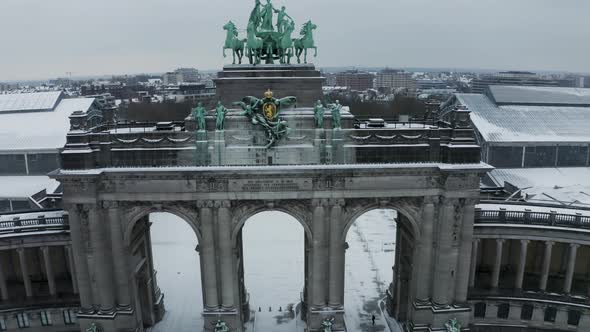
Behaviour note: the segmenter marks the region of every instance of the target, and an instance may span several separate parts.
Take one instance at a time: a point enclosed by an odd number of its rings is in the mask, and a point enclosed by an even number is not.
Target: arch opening
[[[306,282],[306,264],[305,249],[307,245],[307,238],[305,229],[296,218],[285,212],[273,210],[258,212],[248,217],[244,222],[237,235],[237,246],[241,252],[241,264],[240,278],[242,291],[248,294],[251,313],[250,322],[255,321],[256,329],[272,331],[291,331],[296,329]]]
[[[410,287],[408,277],[411,272],[413,249],[411,244],[414,238],[411,224],[407,218],[396,210],[389,208],[372,208],[355,215],[346,226],[344,235],[346,242],[344,292],[344,308],[347,315],[347,326],[353,330],[388,329],[388,325],[398,325],[397,321],[402,321],[407,314],[408,309],[407,292]],[[375,317],[375,326],[371,327],[373,317]]]
[[[132,264],[134,294],[132,296],[137,308],[136,312],[147,331],[154,332],[177,330],[190,330],[197,326],[203,326],[204,322],[201,315],[203,308],[203,297],[201,283],[201,264],[199,255],[196,250],[199,240],[192,223],[175,213],[167,212],[154,212],[150,211],[137,218],[134,222],[130,232],[130,248]]]

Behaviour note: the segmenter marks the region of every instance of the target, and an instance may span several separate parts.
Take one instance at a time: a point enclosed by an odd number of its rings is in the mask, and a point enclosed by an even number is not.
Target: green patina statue
[[[228,111],[222,104],[221,101],[219,101],[215,110],[216,120],[216,130],[224,130],[225,118]]]
[[[286,7],[282,6],[280,10],[276,9],[270,0],[266,0],[266,4],[261,4],[261,0],[255,0],[255,5],[250,15],[246,30],[247,39],[239,39],[238,30],[230,20],[223,28],[227,31],[223,52],[227,49],[231,49],[234,57],[233,63],[236,64],[236,56],[239,64],[245,51],[251,65],[263,62],[271,64],[278,59],[281,64],[290,64],[291,57],[297,56],[298,62],[301,63],[301,55],[305,55],[303,61],[307,63],[307,49],[314,49],[317,57],[317,50],[313,37],[313,30],[318,27],[310,21],[303,25],[300,38],[294,39],[290,36],[295,30],[295,21],[286,13]],[[276,13],[276,25],[274,19]]]
[[[332,125],[333,129],[340,129],[341,127],[341,116],[342,106],[339,102],[339,100],[335,100],[337,101],[334,104],[330,104],[329,107],[331,111],[332,119]]]
[[[323,124],[325,109],[321,101],[319,100],[315,103],[314,110],[314,117],[315,127],[318,128],[323,128]]]
[[[247,116],[253,124],[262,126],[265,130],[268,141],[266,148],[271,147],[275,143],[286,133],[287,129],[286,121],[280,119],[279,115],[282,108],[288,107],[296,104],[296,97],[287,97],[279,99],[274,97],[272,91],[268,90],[262,99],[250,96],[243,98],[242,101],[234,102],[234,105],[240,106],[244,111],[239,115]]]
[[[217,321],[217,322],[212,323],[214,326],[214,332],[229,332],[230,330],[226,323],[224,321],[218,320]]]
[[[460,332],[461,330],[461,326],[455,317],[454,319],[449,320],[445,325],[447,332]]]
[[[298,63],[302,63],[300,58],[303,52],[304,55],[304,63],[307,63],[307,49],[314,49],[315,51],[314,56],[318,57],[317,56],[317,48],[315,44],[313,36],[313,31],[318,27],[310,21],[306,22],[300,32],[302,38],[294,40],[294,45],[296,52]]]
[[[227,31],[226,38],[223,50],[223,56],[226,57],[225,49],[231,49],[233,54],[233,64],[236,64],[236,57],[237,55],[240,65],[242,62],[242,60],[246,39],[239,40],[238,36],[238,32],[235,25],[231,20],[225,26],[224,24],[223,29]]]
[[[334,323],[334,317],[331,317],[333,318],[325,319],[322,323],[322,331],[325,332],[332,332],[332,328]]]
[[[96,324],[95,323],[91,323],[90,327],[87,330],[86,328],[86,332],[100,332],[100,330]]]
[[[206,114],[206,110],[203,106],[201,102],[199,102],[197,106],[197,107],[192,110],[192,114],[197,123],[197,130],[206,130],[206,123],[205,118]]]

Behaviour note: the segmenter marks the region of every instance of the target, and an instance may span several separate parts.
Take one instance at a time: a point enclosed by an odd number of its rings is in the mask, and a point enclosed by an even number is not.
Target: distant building
[[[200,82],[201,76],[197,69],[193,68],[179,68],[174,71],[165,73],[162,78],[163,85],[176,85],[182,83],[193,83]]]
[[[352,70],[350,71],[341,72],[336,74],[336,86],[345,86],[351,89],[351,90],[362,91],[373,88],[374,74],[367,72],[360,72],[356,70]]]
[[[590,89],[555,87],[503,86],[490,86],[481,94],[471,94],[457,93],[441,107],[443,113],[456,108],[470,110],[470,115],[482,153],[482,161],[498,168],[573,167],[590,167]]]
[[[472,93],[483,93],[486,87],[493,85],[506,85],[529,86],[552,86],[556,87],[561,85],[558,80],[543,78],[536,74],[537,73],[522,71],[509,71],[505,72],[501,72],[493,74],[485,74],[474,80],[473,79]]]
[[[389,69],[385,69],[377,73],[375,83],[375,88],[382,90],[387,90],[392,91],[401,88],[406,88],[410,92],[415,92],[417,87],[416,80],[412,77],[412,73],[401,70]]]
[[[417,90],[441,89],[446,89],[448,88],[448,84],[447,82],[443,80],[433,79],[418,79],[417,81],[416,79],[416,84]]]

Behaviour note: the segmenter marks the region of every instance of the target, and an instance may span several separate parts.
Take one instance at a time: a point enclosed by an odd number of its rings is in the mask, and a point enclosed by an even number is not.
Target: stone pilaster
[[[27,297],[31,297],[33,296],[33,292],[32,285],[29,273],[28,261],[27,260],[25,248],[21,247],[17,249],[21,271],[22,276],[25,288],[26,295]]]
[[[311,301],[314,309],[324,308],[327,304],[327,294],[329,281],[327,277],[328,273],[327,269],[328,265],[328,243],[326,235],[326,216],[325,211],[328,204],[328,200],[312,200],[313,213],[312,220],[313,239],[312,248],[312,269],[311,273],[312,277],[312,297]]]
[[[55,296],[57,295],[55,277],[51,260],[50,252],[50,248],[46,246],[44,246],[40,248],[43,256],[44,263],[48,285],[50,293],[50,295]]]
[[[215,243],[214,222],[212,209],[213,205],[213,201],[200,201],[196,203],[199,209],[199,213],[202,230],[202,241],[199,246],[202,265],[201,275],[203,287],[203,301],[205,310],[217,310],[219,307],[219,300],[217,278],[217,271]]]
[[[415,273],[416,301],[424,303],[430,301],[431,295],[432,273],[433,238],[434,220],[436,205],[439,200],[438,196],[434,197],[425,197],[422,209],[421,236],[419,244],[414,253],[414,259],[415,265],[414,269]]]
[[[219,228],[218,237],[218,244],[220,261],[221,275],[221,293],[222,307],[227,310],[232,310],[236,308],[234,286],[234,274],[233,261],[234,263],[231,239],[231,218],[229,209],[230,205],[230,201],[216,201],[215,206],[217,209],[217,224]]]
[[[343,224],[342,215],[342,211],[344,204],[344,200],[330,200],[330,232],[329,265],[330,269],[329,274],[329,306],[333,308],[343,308],[344,286],[344,267],[345,253],[344,244],[342,240],[342,228]]]
[[[112,275],[113,270],[112,255],[108,241],[107,231],[102,208],[100,205],[93,205],[89,207],[88,215],[89,235],[92,247],[91,255],[94,268],[93,271],[96,282],[94,286],[95,301],[99,299],[99,303],[94,303],[100,305],[100,311],[103,313],[109,313],[115,311],[114,282]]]

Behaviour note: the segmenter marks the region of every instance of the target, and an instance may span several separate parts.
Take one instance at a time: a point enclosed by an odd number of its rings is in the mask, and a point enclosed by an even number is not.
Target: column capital
[[[481,242],[481,238],[476,238],[474,237],[472,241],[474,243],[480,244],[479,243]]]
[[[441,200],[441,197],[439,196],[424,196],[423,204],[430,204],[432,205],[439,204]]]
[[[580,246],[580,244],[575,243],[571,243],[569,244],[570,248],[573,248],[578,249]]]
[[[196,206],[199,208],[213,208],[214,206],[214,202],[211,200],[198,200],[200,201],[196,201]]]
[[[24,252],[26,248],[24,247],[20,247],[16,248],[16,251],[19,253],[24,253]]]
[[[522,239],[520,240],[521,244],[526,244],[528,245],[531,241],[532,240],[526,239]]]
[[[551,246],[555,245],[555,241],[545,241],[545,245],[549,247],[553,247]]]
[[[503,238],[496,238],[496,240],[495,238],[496,242],[503,243],[507,240]]]
[[[329,204],[333,206],[339,206],[341,207],[345,205],[345,199],[329,199]]]
[[[327,199],[312,199],[311,201],[311,205],[314,207],[324,207],[329,205],[329,200]]]
[[[122,205],[117,201],[105,201],[107,200],[99,202],[99,204],[100,206],[105,209],[116,209],[120,207]]]

